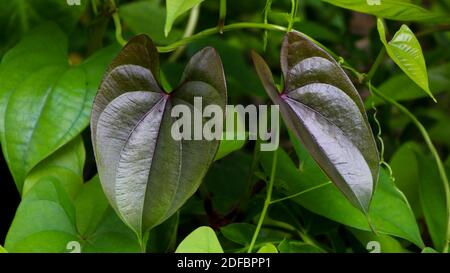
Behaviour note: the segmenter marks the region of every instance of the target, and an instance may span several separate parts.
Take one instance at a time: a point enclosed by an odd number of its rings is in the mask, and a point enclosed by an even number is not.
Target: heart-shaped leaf
[[[365,112],[363,104],[355,88],[345,73],[331,56],[302,34],[298,32],[289,32],[283,42],[281,54],[281,67],[285,81],[283,93],[279,93],[273,80],[271,72],[262,58],[257,54],[253,52],[253,58],[257,71],[268,94],[275,104],[279,104],[282,117],[288,126],[304,144],[315,160],[324,171],[354,206],[367,213],[378,176],[379,168],[379,162],[377,148]]]
[[[48,176],[43,176],[40,182],[31,188],[18,207],[16,214],[7,236],[5,246],[10,252],[39,252],[50,253],[69,252],[72,245],[78,245],[79,251],[83,253],[96,252],[137,252],[142,251],[132,231],[124,224],[120,220],[109,205],[101,189],[97,175],[89,182],[83,184],[76,196],[75,200],[71,200],[67,194],[66,188],[62,177]]]
[[[406,75],[420,87],[435,101],[436,100],[430,90],[427,71],[424,56],[419,42],[412,31],[406,25],[402,25],[400,29],[395,34],[389,43],[386,39],[385,28],[382,20],[378,18],[377,26],[380,37],[380,39],[384,45],[389,55],[396,64],[404,71]]]
[[[110,47],[101,50],[81,64],[76,66],[69,65],[67,53],[68,43],[65,35],[54,23],[48,23],[33,30],[3,57],[0,67],[0,131],[3,153],[19,190],[22,191],[23,184],[26,177],[35,166],[65,144],[70,141],[88,126],[92,102],[97,88],[105,69],[116,51],[116,48]]]
[[[202,179],[213,160],[219,145],[219,140],[175,140],[171,134],[171,128],[175,120],[171,115],[172,108],[177,105],[185,105],[194,113],[194,97],[201,97],[203,106],[215,104],[224,109],[226,102],[226,88],[222,64],[218,55],[214,49],[206,48],[193,56],[185,69],[180,86],[170,93],[164,93],[158,81],[158,53],[152,41],[144,34],[132,39],[122,50],[113,62],[104,78],[94,102],[91,121],[92,137],[100,178],[104,190],[112,205],[120,216],[139,236],[167,219],[181,207],[184,203],[197,189]]]

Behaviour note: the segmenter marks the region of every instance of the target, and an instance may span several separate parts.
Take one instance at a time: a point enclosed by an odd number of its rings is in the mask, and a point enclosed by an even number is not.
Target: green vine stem
[[[120,20],[120,15],[119,17],[118,9],[116,5],[114,0],[110,0],[110,2],[112,13],[112,17],[114,22],[115,30],[115,36],[118,43],[122,46],[123,46],[128,42],[123,38],[122,33],[122,28]]]
[[[342,67],[352,72],[358,79],[361,83],[365,83],[372,90],[374,94],[397,108],[403,113],[409,117],[421,133],[436,162],[437,167],[446,192],[446,199],[450,204],[450,191],[447,177],[443,163],[425,128],[420,122],[407,108],[386,96],[373,87],[370,81],[378,67],[382,63],[384,56],[384,47],[378,56],[368,75],[359,72],[338,55],[310,37],[309,38],[329,53],[336,59],[338,59]],[[175,50],[192,42],[207,36],[232,30],[247,29],[259,29],[284,32],[290,30],[292,26],[284,27],[279,25],[266,23],[241,22],[222,26],[223,28],[217,27],[209,28],[165,46],[156,47],[160,53],[167,53]],[[269,206],[271,201],[270,199],[272,194],[277,154],[275,152],[271,178],[267,190],[267,194],[263,209],[256,229],[251,242],[248,252],[250,253],[253,249]],[[123,46],[127,41],[122,37],[122,31],[119,14],[115,5],[114,0],[110,0],[113,8],[112,16],[114,21],[116,38],[117,42]],[[431,28],[423,31],[417,36],[422,36],[446,30],[450,27],[446,26],[436,28]],[[450,236],[450,229],[446,232]],[[448,241],[445,249],[448,250]],[[271,3],[271,0],[267,0],[267,3]]]
[[[263,19],[264,24],[268,24],[268,16],[271,9],[272,4],[272,0],[266,0],[266,5],[265,3]],[[263,36],[263,50],[265,51],[267,47],[268,39],[268,32],[269,31],[265,30]]]
[[[386,48],[383,46],[378,55],[374,63],[371,68],[367,74],[365,79],[366,81],[370,81],[372,79],[378,68],[380,66],[384,59],[386,51]]]
[[[376,108],[374,100],[372,100],[371,106],[373,110],[373,119],[377,127],[377,131],[376,138],[378,139],[380,146],[380,165],[384,165],[387,169],[389,173],[390,177],[392,181],[395,181],[395,177],[393,176],[393,172],[391,167],[384,159],[385,146],[384,143],[382,136],[382,131],[381,124],[379,121],[377,116],[378,112],[377,108]],[[369,91],[371,96],[374,97],[373,93],[371,81],[369,79],[368,83]]]
[[[198,23],[200,11],[200,3],[193,8],[191,10],[188,22],[183,35],[183,38],[186,38],[192,36]],[[169,61],[170,62],[175,62],[183,52],[185,48],[185,46],[180,46],[182,47],[177,48],[175,52],[170,56]]]
[[[284,201],[290,199],[294,198],[312,191],[323,187],[329,185],[333,183],[330,181],[324,183],[307,189],[291,195],[278,199],[272,200],[271,199],[270,204],[272,204]]]
[[[259,219],[254,233],[249,247],[247,252],[252,253],[255,244],[259,234],[267,212],[269,206],[271,201],[272,194],[276,171],[278,158],[278,151],[274,151],[273,159],[271,171],[271,175],[267,188],[266,192],[266,196],[261,214]]]
[[[223,34],[223,30],[225,23],[226,16],[227,10],[227,4],[226,0],[220,0],[219,20],[218,24],[219,32],[219,33]]]
[[[298,0],[291,0],[291,7],[290,18],[287,30],[288,32],[291,31],[295,20],[296,14],[298,7]]]
[[[179,47],[187,44],[199,39],[213,34],[220,33],[220,30],[216,27],[212,27],[214,28],[209,28],[197,33],[197,34],[182,39],[166,46],[159,46],[157,50],[161,53],[167,53],[172,51]],[[273,24],[256,23],[246,22],[236,23],[223,26],[223,31],[225,32],[233,30],[242,29],[261,29],[279,31],[284,32],[288,29],[285,27]]]

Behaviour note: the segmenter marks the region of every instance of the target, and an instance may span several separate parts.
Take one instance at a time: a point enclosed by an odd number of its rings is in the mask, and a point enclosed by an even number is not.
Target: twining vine
[[[242,22],[225,25],[226,13],[226,0],[220,0],[220,5],[219,18],[217,26],[200,31],[194,34],[195,27],[199,16],[199,6],[194,7],[191,13],[183,38],[168,45],[156,47],[159,53],[168,53],[177,50],[171,57],[170,60],[176,60],[181,53],[184,46],[197,40],[213,35],[235,30],[259,29],[264,30],[264,48],[266,47],[268,36],[268,31],[288,32],[292,30],[297,16],[298,6],[298,0],[291,0],[291,9],[289,15],[288,26],[284,26],[268,23],[268,15],[271,8],[272,0],[266,0],[266,4],[264,10],[263,23]],[[328,52],[339,61],[341,67],[349,71],[358,79],[359,83],[364,85],[369,89],[370,93],[396,108],[410,119],[420,132],[435,161],[442,182],[444,187],[447,201],[450,200],[450,192],[449,181],[442,161],[426,129],[417,118],[405,107],[399,103],[385,95],[372,85],[371,80],[375,74],[379,66],[383,63],[386,51],[384,46],[380,51],[375,60],[368,73],[362,73],[349,64],[340,56],[318,42],[315,42],[321,47]],[[276,200],[271,200],[277,161],[277,152],[274,152],[271,175],[267,185],[266,193],[266,197],[263,208],[250,244],[247,250],[249,253],[253,250],[268,208],[271,204],[289,199],[330,184],[330,182],[323,184],[299,193]],[[117,7],[114,0],[110,0],[111,14],[115,28],[115,36],[118,43],[123,47],[127,42],[122,35],[122,27]],[[378,130],[377,137],[380,143],[381,149],[381,159],[380,164],[385,166],[388,170],[392,178],[392,171],[390,167],[384,160],[384,145],[381,136],[381,127],[376,115],[376,107],[374,117]],[[446,31],[450,28],[446,26],[437,26],[421,31],[416,35],[419,37],[442,31]],[[97,7],[92,0],[93,10],[97,12]],[[444,251],[448,251],[448,241]],[[446,234],[450,236],[450,229]]]

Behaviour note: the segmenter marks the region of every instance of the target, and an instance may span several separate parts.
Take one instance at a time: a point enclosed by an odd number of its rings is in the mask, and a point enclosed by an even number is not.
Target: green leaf
[[[449,235],[449,226],[450,206],[446,190],[441,180],[437,167],[432,158],[417,153],[416,155],[419,165],[419,181],[418,185],[419,197],[426,223],[435,249],[440,252],[444,251],[448,247]]]
[[[2,149],[19,191],[22,191],[24,180],[30,171],[40,162],[75,137],[88,125],[91,106],[95,91],[108,60],[115,48],[108,48],[102,50],[78,66],[69,66],[67,54],[67,39],[60,29],[54,24],[47,24],[36,29],[22,39],[20,43],[5,55],[0,66],[0,80],[2,84],[0,88],[0,126]]]
[[[382,83],[377,90],[395,101],[401,101],[412,100],[422,98],[428,95],[405,74],[397,74]],[[450,85],[450,63],[447,63],[429,68],[427,72],[430,84],[430,89],[433,94],[437,94],[448,90],[448,86]],[[370,108],[373,102],[377,105],[386,103],[383,99],[376,97],[369,97],[366,101],[365,105]]]
[[[245,144],[247,139],[247,134],[245,131],[245,126],[244,121],[240,118],[236,112],[227,111],[226,115],[225,120],[234,119],[234,125],[235,125],[233,129],[229,128],[225,128],[225,131],[223,132],[219,147],[214,160],[218,160],[236,151],[241,149]],[[231,116],[234,112],[235,116]]]
[[[438,252],[434,249],[429,247],[424,247],[426,248],[423,248],[421,253],[425,253],[429,254],[436,253],[440,253]]]
[[[70,200],[60,181],[53,177],[47,177],[35,185],[22,200],[7,236],[5,246],[11,252],[69,252],[69,244],[79,244],[81,252],[139,252],[140,248],[132,231],[124,225],[109,206],[103,194],[97,177],[83,186],[74,203]]]
[[[24,183],[22,196],[25,196],[32,188],[32,187],[42,179],[46,179],[49,177],[54,177],[62,182],[63,186],[71,198],[74,198],[82,186],[83,182],[83,171],[85,159],[85,148],[81,137],[76,137],[75,139],[65,145],[35,167],[32,170],[26,178]]]
[[[324,253],[322,250],[312,245],[303,242],[295,241],[291,241],[285,240],[278,245],[278,249],[280,253]]]
[[[257,253],[278,253],[278,250],[277,249],[273,244],[269,243],[265,245],[258,250]]]
[[[192,8],[196,5],[199,4],[205,0],[166,0],[166,19],[164,31],[166,37],[167,37],[172,28],[172,26],[176,19],[181,15]]]
[[[380,4],[369,5],[368,1],[376,2],[376,0],[321,0],[333,5],[363,13],[371,14],[380,17],[392,20],[405,21],[413,21],[436,22],[448,22],[449,20],[445,14],[427,10],[417,5],[410,3],[410,1],[390,0],[379,0]]]
[[[89,182],[84,184],[74,203],[76,210],[76,225],[78,232],[78,237],[83,238],[82,245],[82,252],[104,253],[113,252],[121,253],[136,252],[141,252],[141,248],[133,231],[126,226],[116,214],[109,204],[107,199],[104,194],[97,175]]]
[[[181,105],[193,113],[194,97],[201,97],[203,107],[213,104],[225,109],[226,99],[226,89],[223,69],[220,58],[213,48],[206,48],[194,55],[186,66],[180,86],[168,95],[162,90],[158,82],[159,68],[158,54],[155,46],[148,36],[142,35],[133,38],[122,50],[112,63],[100,86],[94,103],[91,120],[92,139],[101,183],[113,207],[125,222],[141,237],[146,232],[169,218],[195,193],[214,158],[219,145],[219,140],[175,140],[171,132],[172,126],[176,120],[170,115],[174,106]]]
[[[380,244],[380,249],[381,253],[409,253],[409,251],[403,247],[399,241],[392,237],[388,235],[380,234],[377,235],[372,232],[365,231],[352,228],[349,228],[350,232],[360,241],[364,248],[368,250],[367,247],[369,243],[374,241]]]
[[[223,250],[214,231],[209,227],[204,226],[198,228],[188,235],[179,245],[176,250],[176,253],[223,253]]]
[[[387,43],[384,22],[380,19],[377,20],[377,27],[379,32],[380,38],[392,60],[403,70],[406,75],[420,87],[435,101],[436,100],[430,90],[429,85],[427,70],[424,57],[422,51],[422,49],[419,42],[412,31],[406,25],[402,25],[400,29],[395,34],[391,41]]]
[[[365,215],[349,203],[333,184],[328,183],[329,179],[324,174],[316,163],[308,158],[308,154],[304,152],[299,155],[300,161],[305,161],[306,165],[299,171],[289,157],[283,150],[279,150],[277,169],[276,181],[278,189],[288,195],[294,194],[322,185],[323,186],[291,199],[295,202],[307,209],[315,213],[348,226],[367,231],[371,231]],[[414,215],[409,205],[402,192],[396,188],[393,182],[383,169],[380,173],[379,183],[374,194],[372,203],[369,212],[369,218],[375,230],[381,234],[387,234],[403,238],[415,244],[420,247],[424,247]],[[270,174],[272,155],[269,153],[263,153],[261,159],[265,172]]]
[[[398,188],[404,193],[411,206],[413,211],[415,214],[417,219],[419,219],[423,216],[419,198],[418,188],[420,183],[419,174],[419,165],[416,158],[416,152],[422,150],[418,144],[412,142],[408,142],[401,145],[394,154],[391,159],[389,163],[395,175],[395,183]]]
[[[345,73],[331,56],[301,33],[291,32],[285,36],[281,53],[281,65],[286,86],[281,94],[277,90],[268,66],[260,56],[254,53],[253,58],[257,71],[266,90],[274,103],[279,105],[283,119],[287,125],[304,144],[315,160],[351,203],[363,212],[367,213],[379,173],[379,160],[376,146],[361,99],[355,88]]]
[[[149,35],[157,44],[169,44],[174,42],[182,37],[183,33],[177,29],[173,29],[167,38],[164,33],[164,28],[166,17],[164,7],[161,6],[159,1],[139,1],[137,2],[129,3],[119,6],[119,13],[122,20],[129,26],[133,33],[138,34],[144,33]]]
[[[8,253],[8,251],[0,245],[0,253]]]
[[[5,246],[12,252],[64,252],[68,242],[80,240],[77,236],[75,222],[75,210],[69,198],[56,179],[50,177],[35,185],[32,190],[25,197],[18,208],[14,219],[7,236]]]
[[[214,160],[218,160],[223,158],[232,153],[241,149],[245,145],[246,141],[244,140],[225,140],[220,140],[220,144]]]

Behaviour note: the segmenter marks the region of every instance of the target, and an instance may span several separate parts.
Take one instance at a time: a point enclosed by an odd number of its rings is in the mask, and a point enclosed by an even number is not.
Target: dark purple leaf
[[[285,88],[282,93],[278,92],[270,71],[263,59],[257,54],[253,52],[253,58],[257,71],[266,90],[273,102],[279,105],[282,116],[288,126],[303,143],[318,164],[354,206],[367,213],[378,177],[379,167],[379,160],[376,146],[361,99],[355,88],[345,73],[331,56],[302,34],[298,32],[289,32],[283,42],[281,53],[281,64]]]

